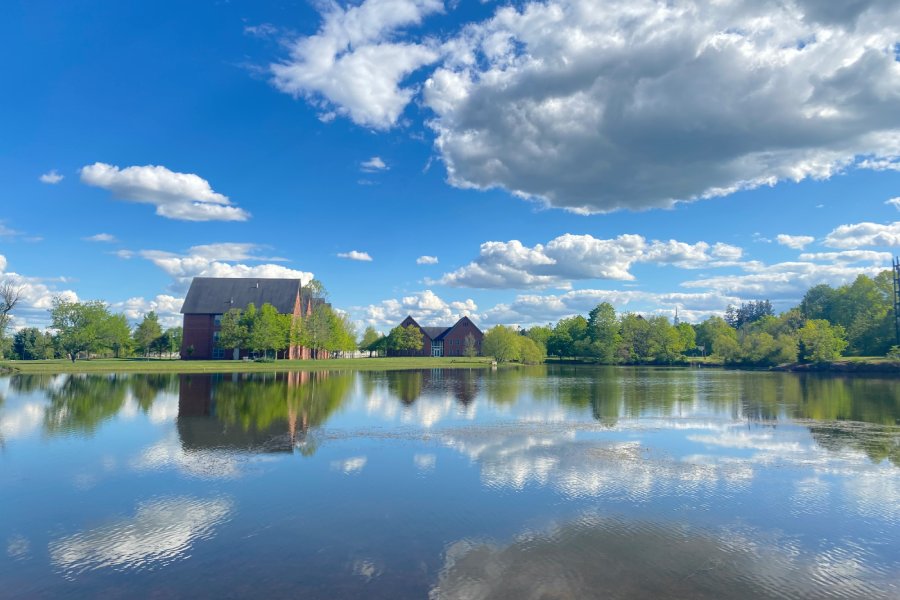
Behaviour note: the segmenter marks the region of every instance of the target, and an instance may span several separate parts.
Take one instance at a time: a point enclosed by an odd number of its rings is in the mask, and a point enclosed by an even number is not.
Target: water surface
[[[196,375],[107,375],[12,376],[0,380],[0,585],[5,598],[245,597],[482,599],[493,598],[900,598],[900,386],[892,379],[781,373],[625,368],[538,368],[527,369]]]

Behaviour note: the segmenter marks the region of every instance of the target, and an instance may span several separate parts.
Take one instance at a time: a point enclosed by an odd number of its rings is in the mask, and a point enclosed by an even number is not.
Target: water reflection
[[[900,591],[895,579],[865,563],[870,557],[858,548],[833,545],[813,554],[802,551],[791,540],[767,539],[751,531],[710,532],[687,526],[586,516],[547,532],[524,532],[507,546],[465,540],[452,544],[446,551],[445,566],[430,596],[433,600],[453,600],[570,598],[741,599],[778,598],[849,598],[870,599],[895,598]]]
[[[535,367],[519,369],[182,375],[69,375],[0,377],[0,431],[6,447],[0,455],[0,515],[0,540],[6,543],[0,575],[25,597],[65,595],[61,573],[97,596],[120,584],[122,595],[227,595],[348,597],[498,598],[631,596],[654,597],[889,597],[900,566],[894,548],[900,525],[900,407],[895,379],[680,369]]]
[[[52,563],[68,577],[93,569],[108,568],[119,570],[136,570],[157,568],[173,561],[186,558],[193,544],[214,534],[216,527],[228,519],[233,509],[231,501],[225,498],[203,499],[191,497],[175,497],[139,503],[133,516],[121,518],[102,526],[63,537],[51,542],[49,548]]]

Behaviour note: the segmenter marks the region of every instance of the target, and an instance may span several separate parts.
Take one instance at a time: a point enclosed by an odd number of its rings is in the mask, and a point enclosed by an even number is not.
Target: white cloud
[[[0,255],[0,280],[8,280],[21,288],[21,296],[20,301],[13,313],[16,327],[25,326],[43,327],[49,324],[49,310],[52,306],[52,300],[56,295],[70,301],[78,301],[78,296],[74,291],[67,289],[57,289],[49,279],[27,276],[11,271],[7,271],[8,264],[5,256]]]
[[[438,61],[439,54],[431,42],[407,43],[396,41],[399,29],[420,24],[424,16],[444,11],[441,0],[366,0],[360,4],[343,8],[336,3],[325,4],[322,26],[315,35],[299,38],[290,45],[290,59],[271,66],[274,84],[279,90],[297,97],[303,97],[321,108],[328,121],[338,114],[348,116],[357,124],[378,129],[384,129],[396,124],[405,107],[413,98],[415,89],[401,86],[406,77],[423,66]]]
[[[481,245],[478,258],[467,265],[445,275],[433,283],[461,287],[490,288],[513,288],[570,287],[571,281],[590,279],[634,280],[630,268],[635,263],[651,263],[689,269],[705,267],[733,266],[743,253],[738,247],[720,243],[711,246],[705,242],[687,243],[674,240],[648,242],[642,235],[624,234],[612,239],[599,239],[589,235],[564,234],[547,243],[528,247],[517,240],[506,242],[486,242]]]
[[[57,184],[63,180],[64,176],[60,174],[54,169],[50,171],[41,175],[38,179],[43,183],[53,185]]]
[[[440,61],[425,83],[422,101],[435,115],[428,123],[436,134],[436,146],[454,186],[482,189],[501,187],[519,196],[582,213],[670,206],[677,201],[713,197],[785,180],[826,179],[850,167],[894,170],[900,162],[900,72],[894,50],[900,13],[897,3],[859,1],[851,11],[825,9],[822,2],[708,2],[704,0],[664,3],[648,0],[551,0],[498,7],[491,18],[466,25],[439,44],[430,38],[398,42],[399,32],[444,9],[438,0],[368,0],[354,7],[327,6],[319,32],[293,42],[289,60],[271,67],[277,88],[319,106],[328,120],[342,114],[367,127],[386,128],[395,125],[418,91],[401,83],[416,69]]]
[[[225,196],[214,191],[206,180],[194,174],[174,172],[162,166],[133,166],[122,169],[116,166],[98,162],[81,168],[81,181],[85,184],[109,190],[115,196],[121,199],[156,206],[156,214],[171,219],[193,221],[246,221],[250,215],[244,210],[236,206]]]
[[[182,317],[180,313],[184,298],[164,294],[160,294],[149,300],[142,297],[133,297],[123,301],[110,304],[110,308],[113,312],[125,314],[128,319],[133,322],[140,321],[148,313],[152,311],[158,315],[163,328],[182,326]]]
[[[679,318],[684,321],[697,322],[711,315],[722,314],[729,304],[738,304],[741,298],[717,292],[676,293],[659,293],[631,290],[582,289],[569,291],[563,294],[553,295],[527,294],[519,295],[511,302],[498,304],[480,315],[482,322],[487,326],[495,324],[520,325],[526,327],[537,324],[543,324],[579,314],[583,316],[600,303],[608,302],[614,306],[619,313],[632,312],[673,316],[677,308]]]
[[[263,23],[259,25],[248,25],[244,27],[244,34],[259,38],[268,38],[278,34],[278,28],[271,24],[267,23]]]
[[[347,259],[355,261],[370,262],[374,259],[366,252],[364,252],[353,250],[352,251],[340,253],[337,254],[338,257]]]
[[[809,288],[819,284],[838,286],[851,282],[862,273],[873,277],[884,270],[885,266],[873,266],[848,265],[854,260],[844,260],[829,264],[818,264],[811,262],[786,262],[769,265],[749,263],[744,266],[746,273],[705,278],[684,282],[682,286],[690,288],[700,288],[747,298],[759,299],[766,298],[778,302],[798,301]],[[818,255],[809,255],[820,259]]]
[[[805,246],[813,242],[815,238],[812,236],[783,234],[778,234],[776,237],[776,241],[780,244],[796,250],[803,250]]]
[[[794,3],[693,1],[662,3],[650,0],[552,0],[498,8],[491,19],[469,26],[445,46],[447,57],[426,82],[424,100],[437,116],[430,122],[451,183],[462,188],[503,188],[517,195],[582,213],[671,206],[675,201],[713,197],[784,180],[826,179],[852,165],[857,158],[878,159],[900,155],[900,69],[893,53],[900,13],[897,3],[866,11],[870,3],[858,3],[864,10],[852,24],[810,18],[817,7]]]
[[[416,258],[416,264],[421,265],[429,265],[438,264],[438,258],[435,256],[424,255]]]
[[[143,250],[136,253],[143,258],[149,260],[173,278],[172,291],[182,292],[186,291],[194,277],[208,277],[297,278],[308,281],[314,277],[312,273],[288,268],[284,266],[270,263],[247,265],[235,261],[282,261],[282,258],[261,256],[255,252],[262,248],[255,244],[224,243],[193,246],[184,254],[155,250]]]
[[[803,261],[825,261],[835,263],[847,263],[870,262],[879,265],[886,265],[890,263],[893,254],[886,252],[882,252],[863,250],[848,250],[837,252],[805,253],[799,255],[799,259]]]
[[[900,221],[887,224],[882,224],[867,222],[841,225],[829,233],[824,240],[824,244],[830,247],[851,249],[866,246],[885,246],[889,247],[900,246]]]
[[[413,316],[422,326],[433,325],[450,325],[464,315],[474,315],[478,307],[472,299],[467,300],[446,302],[429,289],[397,299],[390,299],[374,304],[363,307],[354,307],[353,313],[359,315],[366,324],[378,327],[394,327],[408,315]]]
[[[106,233],[99,233],[94,235],[83,238],[85,241],[110,243],[118,241],[114,235]]]
[[[896,197],[886,200],[885,204],[893,206],[897,209],[900,210],[900,197]]]
[[[375,172],[379,171],[388,170],[389,168],[386,164],[379,156],[374,156],[361,164],[361,170],[364,172]]]

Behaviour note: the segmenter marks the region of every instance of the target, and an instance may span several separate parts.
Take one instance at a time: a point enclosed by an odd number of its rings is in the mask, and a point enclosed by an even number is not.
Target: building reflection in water
[[[425,370],[389,371],[383,373],[387,381],[388,390],[401,402],[406,406],[413,405],[423,394],[432,395],[452,395],[462,406],[469,406],[476,398],[480,391],[479,383],[484,373],[484,369],[429,369]]]
[[[256,374],[179,375],[179,403],[177,429],[184,450],[200,450],[215,449],[252,452],[292,452],[296,449],[305,454],[315,452],[315,445],[309,434],[312,430],[323,425],[336,409],[346,401],[353,384],[353,373],[322,371]]]

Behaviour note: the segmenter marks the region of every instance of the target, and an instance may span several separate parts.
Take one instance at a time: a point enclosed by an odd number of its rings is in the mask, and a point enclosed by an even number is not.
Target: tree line
[[[483,346],[484,354],[503,361],[539,362],[536,357],[543,354],[559,358],[585,359],[604,364],[678,364],[695,357],[710,357],[729,365],[766,366],[798,362],[826,362],[845,356],[873,356],[900,355],[895,339],[892,276],[888,270],[873,278],[861,274],[851,283],[836,288],[822,284],[809,289],[798,306],[776,315],[769,300],[751,301],[727,308],[724,317],[713,316],[697,324],[671,322],[664,316],[644,316],[629,312],[618,314],[610,303],[601,303],[587,314],[562,319],[554,325],[538,326],[517,332],[504,326],[497,326],[486,332]],[[521,338],[531,340],[537,347],[537,353],[523,342]]]
[[[181,347],[182,327],[163,329],[155,312],[151,311],[132,329],[126,316],[121,313],[113,313],[106,304],[100,301],[74,302],[57,296],[52,302],[50,327],[45,331],[35,327],[24,328],[16,332],[9,340],[8,348],[2,355],[21,360],[35,360],[59,358],[68,358],[74,362],[79,356],[115,357],[148,356],[154,354],[161,356],[177,353]]]

